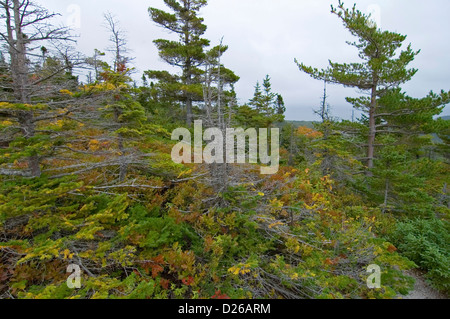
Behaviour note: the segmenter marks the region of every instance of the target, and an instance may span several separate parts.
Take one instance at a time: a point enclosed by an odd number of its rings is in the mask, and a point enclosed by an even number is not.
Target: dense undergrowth
[[[338,9],[332,9],[358,39],[357,45],[364,64],[331,64],[332,72],[322,72],[297,62],[301,70],[318,79],[372,91],[373,98],[347,99],[357,109],[366,112],[358,121],[335,120],[328,113],[325,93],[321,109],[322,122],[310,127],[295,127],[284,122],[285,105],[282,96],[272,91],[269,75],[255,87],[255,95],[247,104],[239,105],[234,87],[239,78],[221,64],[221,57],[229,47],[221,45],[209,48],[209,41],[201,38],[207,28],[197,14],[207,1],[182,1],[187,8],[176,1],[165,1],[174,15],[150,7],[150,16],[155,22],[176,32],[188,32],[192,37],[192,43],[155,40],[161,56],[168,63],[182,68],[182,75],[159,71],[145,71],[141,87],[133,80],[123,48],[126,42],[111,15],[107,16],[116,50],[112,67],[100,59],[105,55],[96,49],[94,57],[79,59],[45,47],[37,55],[28,42],[35,40],[26,34],[28,25],[52,30],[52,23],[35,23],[53,18],[44,8],[23,6],[27,1],[12,0],[1,6],[12,40],[4,44],[10,57],[0,59],[0,298],[192,298],[287,298],[399,298],[413,288],[414,280],[405,274],[406,270],[421,267],[433,286],[447,293],[450,287],[450,256],[448,180],[449,122],[436,118],[450,100],[450,93],[431,94],[421,99],[410,98],[398,87],[417,72],[406,68],[417,53],[409,47],[397,57],[396,52],[406,37],[370,26],[368,17],[355,9],[347,10],[340,1]],[[217,127],[270,128],[281,127],[280,168],[274,175],[261,175],[258,164],[176,164],[172,158],[172,130],[182,127],[192,128],[192,119],[205,119],[205,128]],[[71,71],[79,64],[96,71],[83,84]],[[70,264],[81,268],[81,287],[69,288]],[[373,290],[368,283],[373,264],[381,269],[381,286]],[[53,29],[46,40],[65,40],[63,29]],[[20,18],[21,11],[24,18],[38,16],[34,24]],[[380,83],[373,83],[373,74],[383,76]],[[382,46],[383,57],[374,43]]]
[[[393,221],[377,209],[361,206],[359,198],[334,189],[332,180],[313,171],[283,167],[278,174],[256,182],[242,183],[216,198],[212,189],[197,178],[175,183],[146,178],[146,183],[160,185],[161,189],[136,190],[122,189],[116,195],[100,194],[84,181],[70,177],[62,179],[27,179],[2,183],[0,205],[2,234],[1,255],[2,295],[23,298],[338,298],[391,298],[400,293],[406,294],[412,283],[401,271],[415,266],[412,262],[401,256],[393,244],[374,234],[390,228]],[[71,262],[82,266],[82,289],[68,289],[66,268]],[[374,290],[367,289],[367,267],[371,264],[378,264],[382,270],[382,288]],[[255,180],[261,179],[254,168],[245,167]],[[221,200],[227,205],[217,205]]]

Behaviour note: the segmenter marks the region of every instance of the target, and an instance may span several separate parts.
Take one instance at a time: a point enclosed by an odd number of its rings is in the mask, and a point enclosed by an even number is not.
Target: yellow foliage
[[[293,253],[297,254],[300,250],[300,245],[296,239],[291,237],[287,240],[286,245],[287,249],[292,253]]]
[[[64,121],[62,120],[57,120],[56,122],[55,120],[55,124],[54,122],[55,126],[56,126],[60,128],[62,128],[64,124]]]
[[[62,89],[64,90],[60,90],[61,95],[62,94],[64,94],[68,95],[73,96],[74,93],[66,89]]]
[[[271,229],[277,226],[284,225],[282,222],[278,221],[274,223],[270,225],[269,226],[270,230]]]
[[[70,250],[66,249],[60,253],[62,254],[60,255],[63,255],[64,260],[68,259],[72,259],[74,255],[74,253],[71,253]]]
[[[100,146],[99,144],[100,144],[98,140],[93,139],[93,140],[90,141],[89,145],[89,149],[94,152],[98,150]]]
[[[181,178],[182,176],[191,174],[193,171],[193,169],[189,169],[189,170],[181,172],[178,176],[177,179]]]
[[[228,269],[228,273],[229,272],[236,276],[240,274],[243,275],[247,274],[251,272],[249,264],[240,264],[236,266],[234,266]]]
[[[310,254],[312,253],[314,249],[310,246],[303,244],[301,247],[303,255],[306,256],[312,255]]]
[[[275,198],[276,199],[271,200],[270,203],[272,207],[277,208],[282,208],[284,205],[285,204],[281,201]]]

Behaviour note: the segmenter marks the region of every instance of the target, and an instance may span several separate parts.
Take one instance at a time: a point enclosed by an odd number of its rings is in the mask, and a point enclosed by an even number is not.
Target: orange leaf
[[[189,286],[193,284],[194,280],[195,279],[191,276],[187,277],[189,278],[183,278],[182,280],[183,284],[187,285]]]
[[[398,250],[397,249],[395,246],[391,245],[386,249],[391,253],[392,253]]]
[[[167,290],[169,287],[169,282],[170,284],[169,280],[163,279],[161,279],[160,282],[161,287],[162,287]]]

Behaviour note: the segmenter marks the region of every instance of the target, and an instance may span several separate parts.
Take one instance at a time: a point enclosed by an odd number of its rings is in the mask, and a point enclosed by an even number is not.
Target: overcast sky
[[[319,68],[326,67],[329,59],[336,62],[358,61],[355,49],[344,42],[353,39],[338,18],[330,13],[330,4],[337,4],[338,0],[208,0],[209,4],[200,11],[208,28],[205,37],[211,41],[211,45],[217,45],[222,37],[229,48],[223,59],[223,63],[241,77],[236,87],[240,103],[245,103],[252,97],[257,79],[261,81],[267,74],[271,75],[273,90],[284,97],[287,108],[286,117],[290,120],[318,120],[312,109],[317,108],[323,93],[323,84],[300,72],[294,62],[294,57],[306,64]],[[417,75],[402,88],[412,97],[423,97],[430,91],[450,90],[450,43],[449,39],[450,21],[450,0],[354,0],[343,2],[350,7],[356,2],[358,9],[365,12],[372,12],[382,29],[399,32],[408,36],[405,42],[412,43],[413,48],[422,50],[411,66],[419,69]],[[140,75],[145,70],[170,69],[160,58],[152,41],[159,38],[171,38],[169,34],[152,22],[148,15],[148,7],[166,8],[162,0],[35,0],[51,11],[61,13],[64,22],[71,25],[78,36],[78,49],[86,55],[91,55],[95,49],[105,50],[108,46],[108,34],[103,24],[103,13],[109,11],[115,15],[128,35],[129,46],[135,59],[134,64]],[[359,92],[334,85],[327,88],[333,116],[350,119],[353,109],[345,100],[345,96],[357,96]],[[443,115],[450,115],[450,107],[446,107]]]

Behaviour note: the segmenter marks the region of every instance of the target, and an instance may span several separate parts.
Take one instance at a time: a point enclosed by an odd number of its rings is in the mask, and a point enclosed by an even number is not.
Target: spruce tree
[[[349,44],[357,48],[359,58],[363,61],[359,63],[338,63],[330,62],[329,68],[320,70],[308,66],[295,60],[300,70],[308,74],[313,78],[354,88],[370,94],[370,97],[364,97],[363,109],[368,115],[367,162],[367,166],[369,170],[374,167],[375,147],[375,140],[377,131],[376,120],[379,106],[377,99],[385,93],[389,88],[396,87],[408,81],[416,74],[417,70],[407,68],[420,51],[413,51],[410,45],[399,52],[407,36],[393,32],[380,30],[372,21],[370,15],[367,15],[356,9],[356,5],[351,9],[345,8],[343,2],[339,1],[338,8],[332,6],[331,12],[341,19],[345,27],[358,40]]]
[[[253,107],[257,113],[254,117],[255,125],[261,125],[258,127],[269,127],[275,123],[284,121],[284,111],[286,110],[283,99],[281,95],[273,92],[272,89],[271,78],[268,74],[263,80],[262,87],[258,81],[256,85],[253,98],[248,102],[249,106]],[[249,110],[244,107],[241,111],[248,113]]]
[[[427,179],[432,180],[436,178],[431,168],[437,164],[426,151],[433,149],[434,133],[439,132],[441,127],[440,122],[433,119],[442,112],[445,104],[450,102],[450,94],[445,92],[438,94],[431,92],[427,97],[418,99],[410,97],[399,89],[392,89],[378,100],[379,108],[376,119],[378,137],[376,141],[378,149],[377,161],[374,166],[370,190],[372,200],[377,198],[385,211],[389,210],[402,213],[407,212],[417,215],[424,215],[433,213],[433,198],[427,194],[424,185]],[[430,169],[426,174],[417,168],[424,165],[426,160]]]
[[[182,75],[172,75],[167,72],[153,71],[145,72],[149,77],[163,83],[168,81],[171,85],[167,87],[168,91],[167,94],[174,96],[185,104],[186,112],[186,121],[188,125],[192,125],[193,115],[193,101],[202,101],[202,89],[200,76],[202,72],[199,67],[203,64],[206,56],[204,49],[209,45],[210,41],[201,37],[208,28],[203,23],[204,19],[198,16],[199,10],[207,4],[207,0],[164,0],[164,3],[170,8],[171,13],[155,8],[149,8],[149,13],[152,20],[160,26],[169,31],[179,36],[179,41],[174,41],[163,39],[157,39],[154,42],[158,49],[160,57],[166,62],[172,66],[182,69]]]

